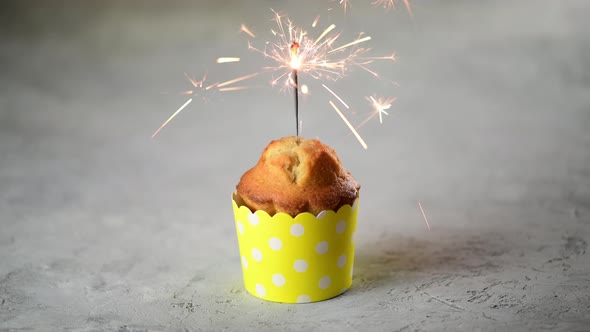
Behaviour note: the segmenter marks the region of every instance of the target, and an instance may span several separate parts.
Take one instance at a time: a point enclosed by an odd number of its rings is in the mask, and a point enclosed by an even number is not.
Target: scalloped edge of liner
[[[262,215],[266,218],[275,219],[281,219],[288,218],[296,220],[310,216],[317,220],[321,220],[325,218],[328,214],[332,214],[337,216],[343,214],[350,213],[354,211],[353,206],[357,206],[361,194],[357,194],[352,206],[348,204],[341,206],[337,211],[331,210],[326,210],[322,211],[316,215],[309,212],[305,212],[301,213],[294,217],[293,217],[286,213],[280,212],[272,216],[264,210],[257,210],[253,212],[247,206],[243,205],[238,206],[238,203],[235,201],[237,196],[241,201],[241,197],[235,191],[232,195],[232,204],[235,209],[241,210],[245,210],[251,213],[258,215]],[[320,218],[317,217],[325,211],[326,215]]]

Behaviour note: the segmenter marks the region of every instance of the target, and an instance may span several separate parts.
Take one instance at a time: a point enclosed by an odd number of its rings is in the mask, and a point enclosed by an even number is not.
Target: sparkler
[[[270,30],[276,40],[266,42],[264,48],[258,48],[249,41],[248,48],[260,54],[274,62],[273,66],[264,67],[263,71],[271,72],[274,77],[270,85],[275,86],[284,79],[285,81],[284,87],[293,87],[295,98],[296,124],[297,136],[299,135],[299,103],[298,99],[300,74],[315,80],[321,80],[334,82],[345,77],[351,68],[357,67],[378,78],[378,74],[369,68],[370,64],[378,60],[388,60],[395,61],[395,56],[368,56],[370,48],[362,46],[372,38],[362,33],[353,40],[337,45],[342,33],[333,31],[336,27],[333,23],[323,30],[317,37],[313,37],[306,31],[295,26],[289,18],[273,11],[276,28]],[[340,116],[365,149],[367,145],[341,111],[337,110]],[[350,108],[343,99],[325,84],[321,85],[348,109]],[[251,37],[255,36],[243,23],[240,29]],[[312,27],[317,27],[319,19],[319,15],[313,20]]]

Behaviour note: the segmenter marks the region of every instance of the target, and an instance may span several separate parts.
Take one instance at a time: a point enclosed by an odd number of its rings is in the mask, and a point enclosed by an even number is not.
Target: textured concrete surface
[[[533,330],[590,331],[590,73],[590,2],[582,0],[466,1],[413,1],[413,20],[402,8],[385,14],[363,2],[353,0],[346,16],[329,1],[265,1],[198,3],[165,2],[2,3],[0,28],[0,329],[157,331],[164,330],[373,330],[378,331]],[[148,137],[185,99],[175,93],[187,88],[183,72],[219,81],[250,72],[266,63],[247,49],[246,38],[238,29],[244,22],[262,36],[272,25],[270,7],[288,12],[299,23],[309,25],[318,13],[322,24],[333,20],[346,37],[364,31],[371,35],[375,54],[397,51],[399,62],[376,67],[383,75],[400,83],[398,87],[357,72],[336,86],[360,113],[355,122],[368,113],[363,97],[373,92],[398,98],[381,126],[375,119],[360,130],[370,149],[363,150],[318,92],[301,103],[305,136],[318,136],[333,147],[363,186],[353,288],[330,301],[304,305],[285,305],[261,301],[244,292],[229,196],[242,173],[252,166],[270,139],[293,134],[292,97],[268,86],[269,76],[258,77],[251,91],[209,95],[207,101],[197,100],[153,141]],[[223,66],[213,63],[218,56],[242,56],[242,62]],[[432,227],[428,232],[416,202],[422,201]]]

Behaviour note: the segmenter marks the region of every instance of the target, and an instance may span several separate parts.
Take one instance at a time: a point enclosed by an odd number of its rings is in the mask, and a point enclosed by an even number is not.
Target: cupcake
[[[339,295],[350,287],[352,280],[352,271],[354,255],[353,235],[355,230],[358,207],[359,185],[352,176],[342,165],[334,150],[315,139],[310,140],[299,137],[286,137],[271,142],[266,148],[256,165],[242,176],[233,195],[233,205],[245,287],[253,295],[266,300],[289,303],[299,303],[320,301]]]

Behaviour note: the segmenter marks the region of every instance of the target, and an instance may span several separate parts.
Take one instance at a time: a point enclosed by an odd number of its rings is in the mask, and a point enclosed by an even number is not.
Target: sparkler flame
[[[299,43],[295,41],[294,41],[291,46],[290,48],[291,52],[291,67],[293,70],[297,70],[301,67],[301,63],[298,56],[298,51],[300,47]]]
[[[310,38],[308,32],[295,26],[289,18],[273,11],[277,30],[270,30],[277,40],[265,43],[265,47],[261,49],[249,42],[248,48],[273,61],[275,66],[264,67],[264,70],[278,73],[278,77],[271,82],[273,86],[283,79],[287,78],[285,86],[289,86],[288,76],[293,69],[298,69],[299,73],[307,75],[314,79],[323,79],[335,81],[345,76],[350,67],[358,67],[368,71],[367,65],[377,60],[394,59],[390,57],[367,57],[363,56],[371,49],[359,45],[371,40],[370,36],[360,35],[357,39],[337,47],[333,45],[341,34],[333,32],[335,25],[330,25],[315,39]]]

